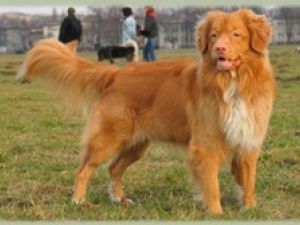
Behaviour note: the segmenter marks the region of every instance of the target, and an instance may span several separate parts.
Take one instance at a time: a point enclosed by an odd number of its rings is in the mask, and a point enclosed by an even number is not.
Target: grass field
[[[78,163],[79,143],[84,122],[82,118],[78,116],[65,115],[63,107],[53,100],[47,90],[35,83],[23,84],[17,83],[14,76],[23,58],[23,55],[0,55],[0,212],[0,218],[6,220],[190,220],[215,219],[207,214],[198,202],[193,200],[194,192],[193,184],[186,170],[184,162],[185,156],[184,151],[173,151],[176,147],[162,143],[154,143],[144,158],[128,169],[124,179],[125,191],[136,203],[129,207],[110,202],[106,191],[108,179],[106,165],[102,166],[92,178],[86,204],[76,206],[71,203],[72,189]],[[258,165],[257,184],[258,208],[251,210],[239,210],[236,206],[236,201],[234,195],[234,181],[227,171],[221,173],[222,202],[224,209],[224,215],[216,219],[223,220],[285,220],[300,219],[300,56],[295,53],[293,46],[271,46],[271,58],[275,67],[277,82],[277,95],[270,127]],[[196,50],[179,50],[173,52],[159,51],[158,58],[172,58],[182,56],[197,58]],[[85,53],[83,57],[95,60],[97,55]]]

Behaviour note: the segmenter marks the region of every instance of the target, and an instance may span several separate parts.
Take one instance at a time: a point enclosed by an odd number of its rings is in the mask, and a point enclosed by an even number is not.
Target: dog
[[[71,41],[64,44],[75,54],[77,54],[78,44],[79,46],[79,41],[78,40],[75,40]]]
[[[198,23],[195,29],[197,48],[201,55],[201,59],[197,61],[186,59],[131,63],[123,68],[82,59],[75,55],[62,44],[54,40],[41,40],[27,54],[17,76],[29,79],[42,79],[72,108],[79,108],[86,112],[87,124],[82,139],[82,153],[76,177],[73,200],[77,203],[83,203],[86,196],[88,183],[93,172],[105,161],[112,160],[108,168],[111,181],[109,191],[111,199],[118,202],[130,202],[122,190],[122,176],[127,168],[143,156],[150,141],[157,139],[187,146],[187,164],[198,188],[202,191],[204,204],[210,213],[219,215],[223,213],[220,201],[220,191],[218,178],[219,168],[228,162],[231,166],[231,172],[242,192],[242,205],[246,208],[256,207],[255,186],[255,179],[257,159],[267,130],[275,93],[275,82],[267,48],[271,37],[271,28],[265,16],[258,15],[244,8],[231,13],[219,11],[209,12],[203,20]]]
[[[114,58],[126,58],[127,62],[138,61],[138,46],[136,42],[132,40],[130,40],[123,45],[125,46],[110,46],[100,47],[97,54],[98,54],[98,61],[102,61],[106,59],[110,61],[111,64],[114,64]]]
[[[296,46],[296,51],[299,55],[300,53],[300,46]]]

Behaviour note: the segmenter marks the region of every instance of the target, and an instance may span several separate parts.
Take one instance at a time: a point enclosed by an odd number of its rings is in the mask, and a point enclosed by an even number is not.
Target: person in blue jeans
[[[148,37],[146,41],[146,43],[143,49],[143,57],[144,61],[154,61],[156,60],[155,47],[156,43],[156,39],[155,37],[153,38]]]
[[[146,17],[145,18],[144,25],[144,29],[140,31],[141,36],[142,35],[146,38],[146,42],[143,49],[143,57],[144,61],[155,61],[156,59],[155,48],[157,40],[158,32],[158,27],[157,22],[156,13],[153,7],[151,6],[145,6]]]

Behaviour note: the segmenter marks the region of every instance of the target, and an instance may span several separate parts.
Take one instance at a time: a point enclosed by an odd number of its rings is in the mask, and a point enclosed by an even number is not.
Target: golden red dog
[[[206,17],[196,28],[197,46],[202,55],[201,61],[196,62],[187,60],[159,61],[151,63],[133,63],[123,68],[87,61],[76,56],[64,45],[54,40],[41,40],[28,54],[18,75],[26,79],[39,78],[52,87],[54,92],[66,100],[67,105],[73,108],[79,107],[86,112],[88,119],[82,142],[82,154],[75,185],[74,201],[80,203],[84,201],[90,177],[102,162],[113,159],[109,167],[111,183],[110,188],[110,196],[115,201],[127,201],[122,188],[122,177],[127,167],[142,157],[150,140],[159,139],[188,146],[187,161],[196,184],[203,193],[203,200],[209,211],[214,214],[222,214],[218,179],[219,167],[226,162],[231,162],[231,170],[243,192],[242,202],[245,208],[256,207],[255,184],[256,162],[266,133],[275,91],[275,85],[269,60],[267,48],[271,34],[271,28],[264,16],[259,16],[245,9],[230,13],[215,11],[208,13]]]

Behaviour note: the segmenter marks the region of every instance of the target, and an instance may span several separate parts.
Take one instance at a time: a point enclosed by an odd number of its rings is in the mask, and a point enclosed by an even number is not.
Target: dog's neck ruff
[[[235,79],[236,77],[236,70],[231,70],[229,71],[232,79]]]
[[[224,118],[223,131],[226,141],[232,149],[236,149],[242,151],[249,151],[259,146],[260,144],[256,137],[256,132],[255,121],[253,113],[249,109],[247,103],[240,94],[237,81],[235,78],[237,77],[236,70],[233,71],[229,71],[231,76],[231,82],[229,86],[225,91],[223,96],[226,107]]]

